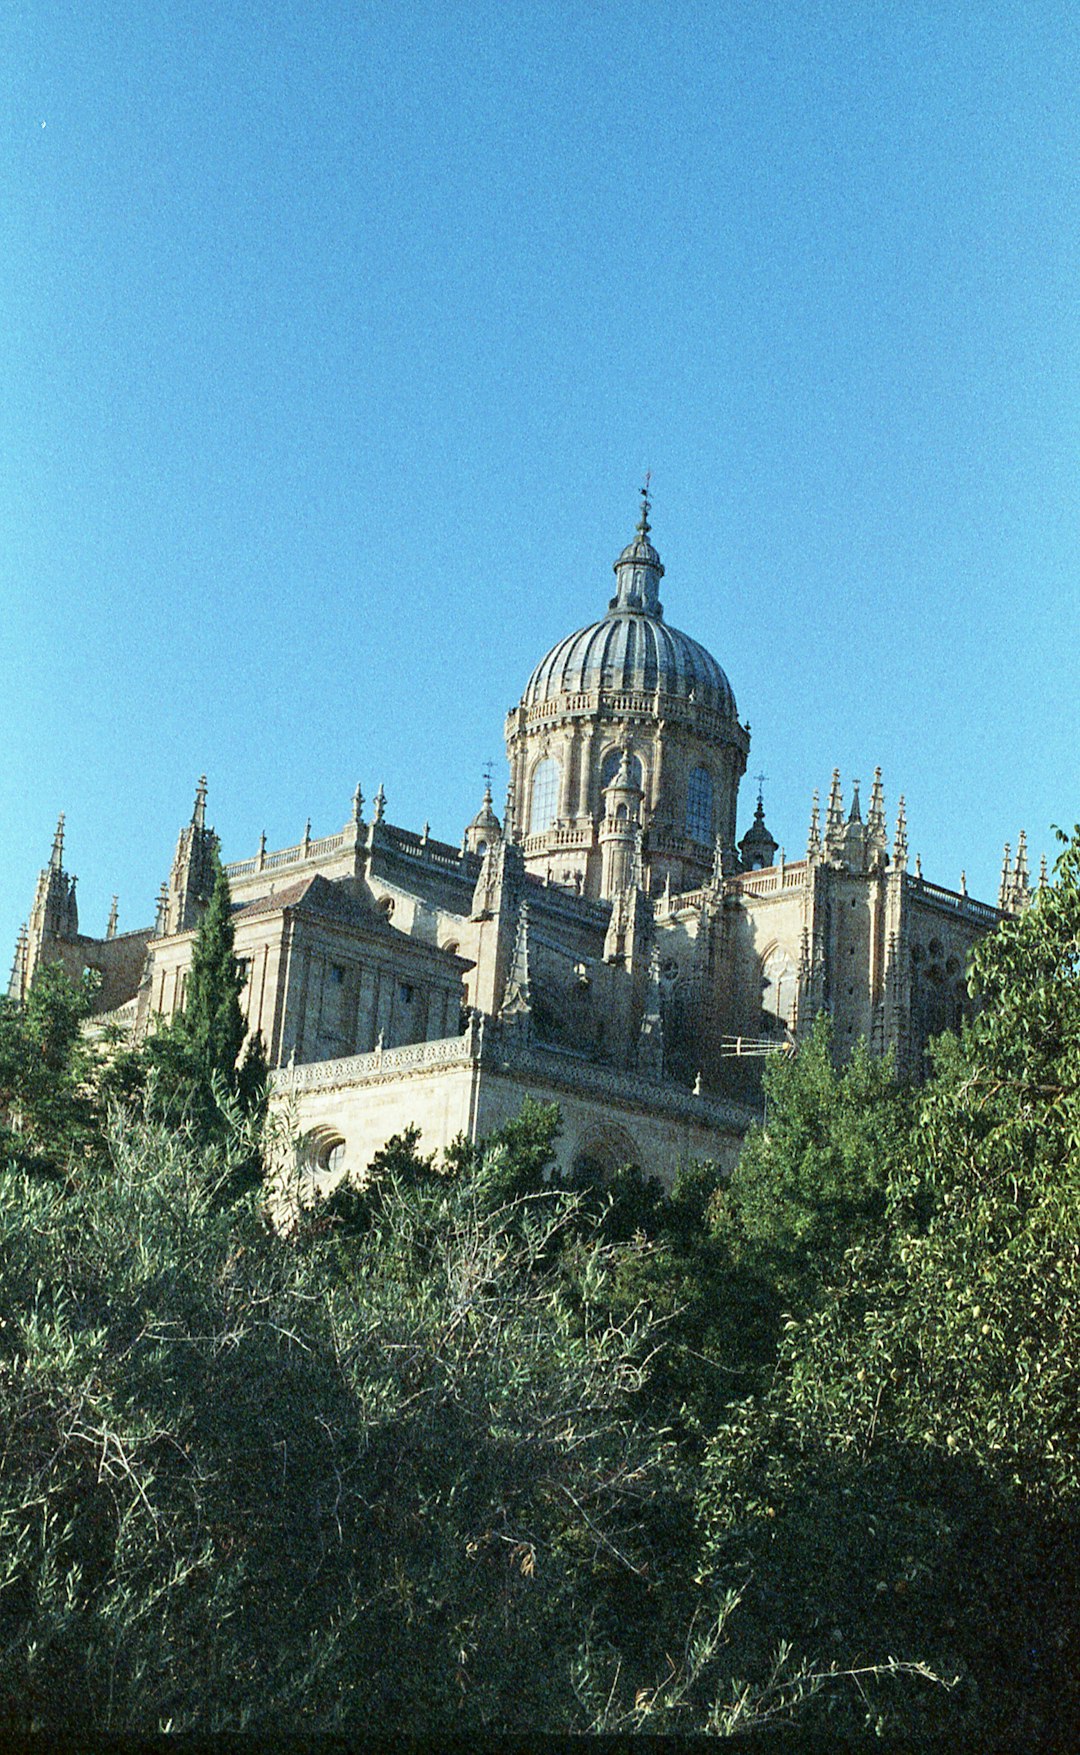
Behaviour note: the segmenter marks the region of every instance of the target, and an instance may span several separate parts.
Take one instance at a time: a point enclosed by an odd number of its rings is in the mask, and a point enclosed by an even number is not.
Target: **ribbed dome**
[[[737,713],[732,687],[715,659],[696,641],[665,623],[657,589],[665,570],[650,540],[648,485],[642,491],[642,511],[635,535],[613,564],[618,584],[606,617],[566,637],[541,660],[532,673],[522,699],[526,708],[554,698],[563,692],[578,693],[594,690],[660,692],[697,702],[733,719]]]
[[[698,642],[643,609],[615,607],[604,618],[564,638],[536,666],[524,690],[523,703],[527,707],[556,697],[563,692],[578,693],[601,687],[607,690],[661,692],[697,702],[734,719],[737,705],[730,684],[716,660]]]

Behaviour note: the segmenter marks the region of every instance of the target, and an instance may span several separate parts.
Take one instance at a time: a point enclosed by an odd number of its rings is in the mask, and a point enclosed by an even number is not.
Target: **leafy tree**
[[[883,1212],[886,1182],[911,1126],[911,1095],[895,1084],[891,1062],[873,1058],[861,1041],[844,1067],[834,1062],[831,1019],[820,1013],[809,1037],[794,1056],[775,1055],[764,1072],[766,1123],[751,1131],[729,1183],[712,1200],[712,1221],[718,1233],[725,1236],[735,1256],[762,1271],[785,1298],[805,1298],[853,1240],[873,1229]]]
[[[613,1651],[631,1678],[663,1673],[665,1643],[652,1626],[670,1565],[663,1538],[670,1444],[632,1414],[650,1345],[645,1323],[578,1322],[549,1263],[554,1235],[574,1219],[573,1199],[555,1190],[518,1198],[492,1211],[483,1174],[408,1178],[385,1166],[383,1196],[363,1234],[348,1236],[313,1213],[288,1243],[268,1229],[255,1194],[223,1208],[209,1174],[221,1161],[180,1130],[124,1121],[111,1134],[109,1168],[62,1200],[52,1187],[12,1175],[0,1187],[0,1643],[0,1728],[78,1731],[339,1729],[587,1727],[590,1675]],[[597,1241],[590,1259],[591,1281],[602,1291],[612,1251]]]
[[[95,1054],[81,1031],[93,1005],[93,984],[88,980],[76,986],[58,964],[40,967],[23,1004],[0,997],[0,1159],[50,1176],[59,1176],[93,1150],[98,1138],[98,1108],[94,1099]]]
[[[749,1582],[741,1626],[751,1673],[763,1673],[776,1637],[799,1627],[841,1657],[876,1647],[924,1658],[960,1679],[948,1703],[920,1725],[917,1700],[871,1689],[872,1710],[913,1733],[948,1729],[967,1742],[998,1735],[1034,1741],[1080,1723],[1080,1459],[1080,1249],[1080,831],[1064,846],[1053,885],[976,949],[973,978],[983,1009],[960,1037],[940,1041],[911,1132],[891,1151],[882,1222],[854,1237],[817,1298],[786,1326],[775,1382],[762,1398],[733,1409],[709,1449],[702,1500],[708,1566]]]

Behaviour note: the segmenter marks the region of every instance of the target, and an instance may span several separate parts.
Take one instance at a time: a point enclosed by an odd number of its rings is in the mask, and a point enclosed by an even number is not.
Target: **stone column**
[[[591,724],[582,729],[578,738],[579,760],[578,789],[578,803],[577,814],[580,819],[590,817],[590,786],[595,738],[595,727]]]

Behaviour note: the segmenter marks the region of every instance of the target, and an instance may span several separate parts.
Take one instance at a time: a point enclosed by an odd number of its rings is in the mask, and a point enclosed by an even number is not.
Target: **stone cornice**
[[[692,1093],[682,1087],[589,1062],[533,1042],[516,1043],[495,1025],[474,1023],[464,1035],[281,1069],[271,1078],[275,1096],[379,1085],[453,1068],[477,1067],[483,1072],[507,1075],[526,1083],[533,1080],[571,1095],[591,1095],[632,1110],[649,1112],[721,1131],[743,1133],[757,1116],[748,1106]]]

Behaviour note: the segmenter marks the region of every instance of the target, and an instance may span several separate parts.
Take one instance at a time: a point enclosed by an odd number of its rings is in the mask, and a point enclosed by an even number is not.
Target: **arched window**
[[[540,762],[533,773],[530,800],[529,833],[536,834],[544,832],[555,822],[558,812],[559,778],[559,766],[554,757],[547,757]]]
[[[687,833],[696,841],[703,844],[710,844],[713,837],[713,784],[711,775],[706,768],[699,766],[692,771],[689,780],[687,793],[686,824]]]
[[[611,784],[620,767],[622,751],[616,748],[608,751],[602,762],[600,780],[601,791]],[[629,766],[630,778],[639,789],[643,789],[643,775],[642,764],[637,756],[631,756]]]

